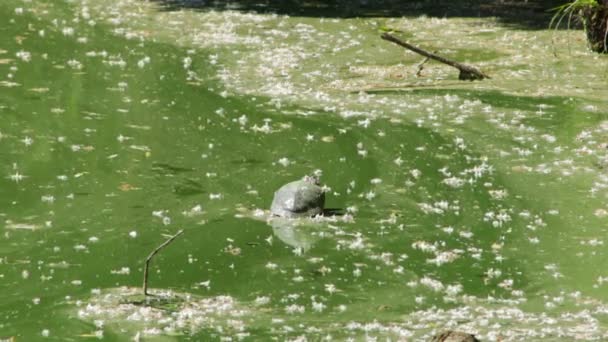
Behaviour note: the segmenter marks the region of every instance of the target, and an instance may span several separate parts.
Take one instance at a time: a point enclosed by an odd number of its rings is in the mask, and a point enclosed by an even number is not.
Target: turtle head
[[[316,185],[320,185],[320,176],[316,174],[311,174],[313,175],[305,175],[303,178],[303,180],[309,183]]]

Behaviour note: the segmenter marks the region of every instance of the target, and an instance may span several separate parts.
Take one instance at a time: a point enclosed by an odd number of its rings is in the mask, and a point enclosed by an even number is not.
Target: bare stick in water
[[[481,71],[474,67],[457,62],[435,54],[424,50],[399,39],[392,35],[387,33],[383,33],[381,37],[383,39],[394,43],[405,48],[410,50],[423,56],[440,62],[453,67],[459,69],[460,72],[459,77],[460,80],[481,80],[485,78],[491,78],[485,74]]]
[[[425,57],[425,59],[421,62],[418,64],[417,68],[416,77],[421,77],[422,75],[422,71],[424,68],[424,64],[430,60],[430,58],[429,57]]]
[[[176,234],[172,236],[153,251],[150,254],[146,259],[145,264],[144,273],[143,288],[144,296],[148,295],[147,289],[148,291],[148,275],[149,265],[153,257],[162,249],[168,245],[172,242],[179,236],[183,234],[184,230],[179,230]]]

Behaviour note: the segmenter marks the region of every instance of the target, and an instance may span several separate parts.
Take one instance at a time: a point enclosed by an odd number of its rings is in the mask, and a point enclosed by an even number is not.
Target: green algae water
[[[165,9],[153,2],[131,0],[35,1],[4,0],[0,4],[0,272],[0,338],[17,341],[102,339],[110,341],[319,340],[426,340],[444,330],[463,330],[485,341],[543,341],[600,340],[608,337],[608,299],[605,242],[608,231],[608,102],[608,58],[586,52],[583,33],[521,30],[503,26],[494,19],[442,19],[422,17],[349,19],[297,17],[232,10]],[[269,219],[268,211],[275,189],[312,172],[320,173],[326,191],[326,204],[336,215],[301,221]],[[479,82],[458,82],[456,70],[430,62],[416,77],[421,58],[379,39],[382,27],[390,27],[411,42],[481,68],[493,78]],[[150,283],[154,296],[146,304],[140,292],[145,256],[181,228],[186,232],[152,260]]]

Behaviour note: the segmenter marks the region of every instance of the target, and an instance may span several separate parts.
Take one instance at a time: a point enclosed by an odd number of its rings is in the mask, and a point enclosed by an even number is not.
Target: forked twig
[[[430,57],[425,57],[424,60],[419,63],[417,67],[416,77],[421,77],[422,73],[422,71],[424,68],[424,64],[430,60]]]
[[[172,242],[179,236],[183,234],[184,230],[179,230],[176,234],[172,236],[167,240],[150,253],[146,259],[145,264],[144,272],[143,289],[144,296],[148,296],[148,275],[149,265],[152,259],[160,250],[168,245]]]

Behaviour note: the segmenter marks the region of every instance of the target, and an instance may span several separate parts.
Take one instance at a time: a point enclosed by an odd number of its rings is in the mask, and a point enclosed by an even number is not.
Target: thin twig
[[[424,64],[430,60],[430,58],[429,57],[425,57],[425,59],[421,62],[418,64],[417,68],[416,77],[421,77],[422,70],[424,69]]]
[[[144,271],[143,290],[144,296],[148,296],[148,273],[149,265],[152,259],[160,250],[168,245],[179,236],[183,234],[184,230],[179,230],[176,234],[172,236],[167,240],[150,253],[150,255],[146,258]]]

